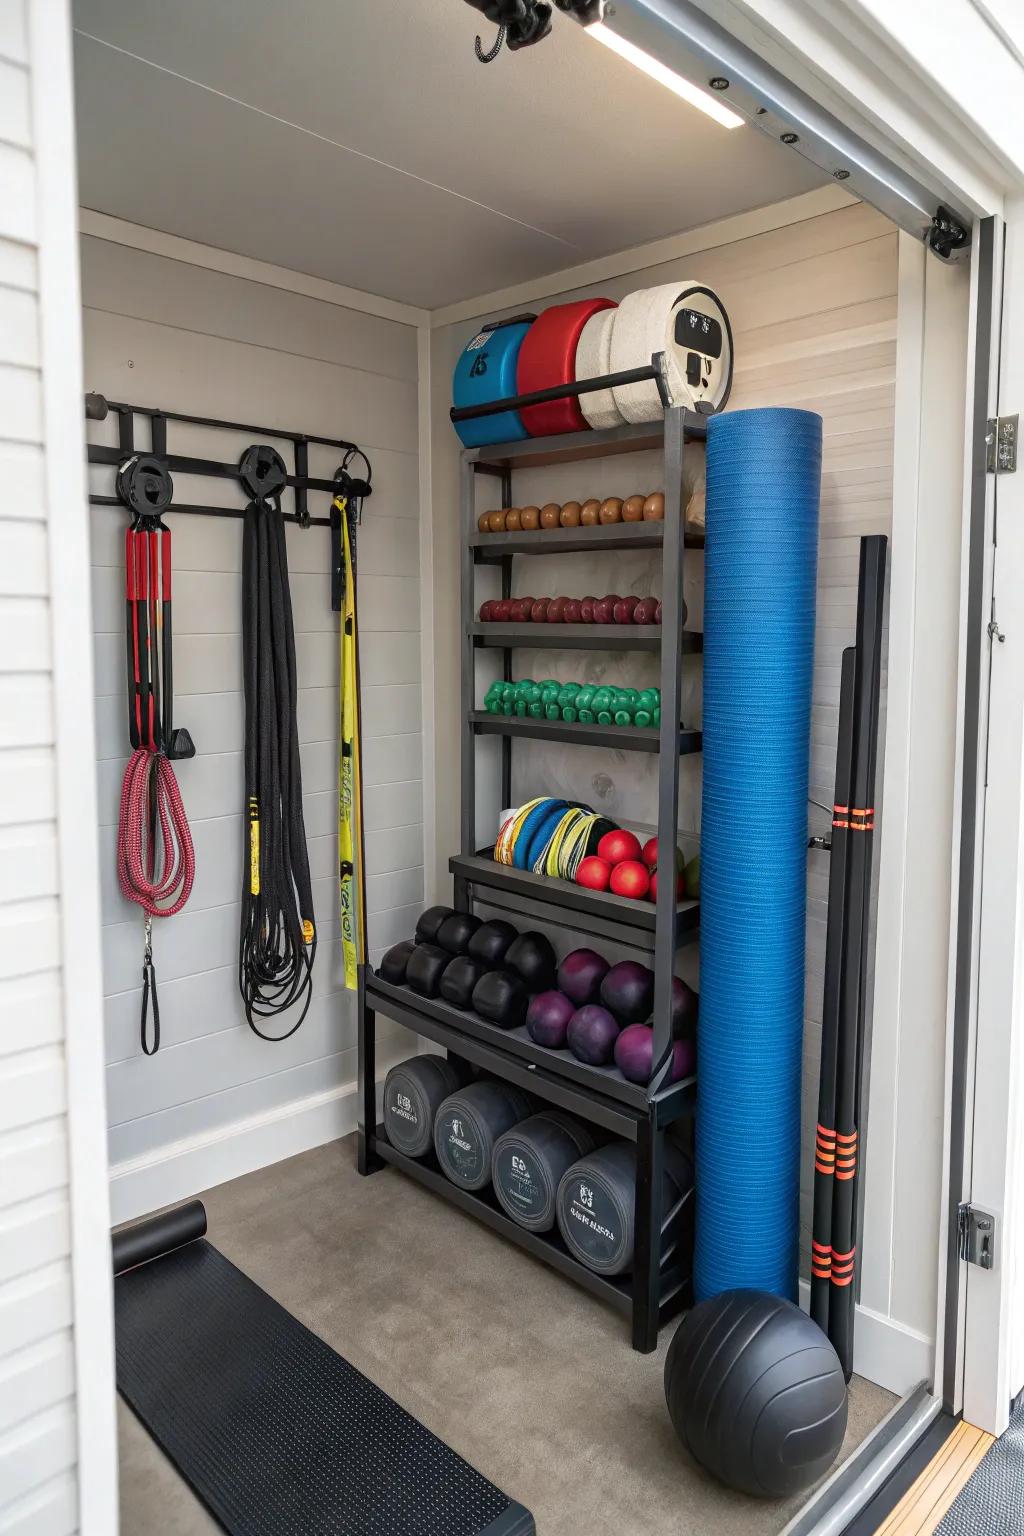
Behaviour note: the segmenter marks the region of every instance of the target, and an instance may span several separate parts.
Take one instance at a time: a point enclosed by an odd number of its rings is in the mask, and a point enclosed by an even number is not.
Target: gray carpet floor
[[[688,1461],[672,1432],[663,1400],[662,1371],[671,1325],[651,1357],[631,1351],[624,1319],[497,1235],[390,1168],[363,1180],[355,1173],[353,1140],[349,1137],[214,1189],[205,1195],[211,1241],[252,1279],[512,1497],[533,1511],[539,1536],[768,1536],[781,1530],[801,1501],[764,1503],[722,1490]],[[206,1536],[219,1529],[120,1400],[121,1536]],[[894,1403],[883,1389],[854,1378],[845,1455],[869,1432]]]
[[[1008,1429],[991,1447],[938,1526],[935,1536],[1008,1536],[1024,1536],[1024,1407],[1019,1407],[1012,1416]]]

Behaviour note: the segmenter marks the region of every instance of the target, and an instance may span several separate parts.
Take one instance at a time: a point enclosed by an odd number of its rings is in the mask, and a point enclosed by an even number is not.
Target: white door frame
[[[992,685],[999,690],[990,746],[985,876],[980,895],[979,949],[984,985],[978,995],[978,1104],[987,1140],[973,1147],[971,1194],[977,1202],[998,1205],[1003,1217],[1003,1261],[991,1275],[970,1276],[966,1301],[968,1353],[964,1401],[975,1421],[989,1428],[999,1422],[1008,1348],[1011,1276],[1007,1196],[1015,1191],[1017,1140],[1009,1135],[1009,1116],[1022,1066],[1019,1047],[1020,933],[1024,932],[1024,894],[1018,880],[1024,856],[1024,819],[1021,815],[1024,740],[1021,729],[1024,623],[1018,638],[1008,618]],[[109,1381],[109,1275],[101,1276],[98,1258],[107,1236],[99,1176],[105,1161],[96,1132],[103,1105],[99,1037],[85,1037],[78,1014],[69,1033],[68,1076],[72,1118],[82,1128],[73,1189],[79,1391],[85,1403],[83,1438],[99,1423],[104,1437],[110,1430],[98,1384]],[[858,99],[855,60],[878,54],[882,24],[869,0],[843,0],[841,28],[826,38],[819,28],[822,11],[807,0],[735,0],[721,7],[704,2],[740,35],[754,24],[755,41],[826,107]],[[950,125],[936,151],[936,118],[912,106],[921,98],[938,113],[954,96],[943,92],[934,76],[925,80],[893,49],[891,75],[872,76],[872,100],[860,95],[862,109],[897,164],[915,160],[954,178],[978,212],[998,213],[1013,145],[1005,140],[978,176],[978,154],[957,165],[956,147],[970,134],[961,119]],[[42,292],[49,323],[48,350],[65,355],[63,402],[54,404],[69,462],[82,436],[76,279],[59,294],[52,283]],[[46,53],[54,63],[46,78],[46,95],[53,114],[52,141],[71,162],[73,143],[70,29],[66,0],[28,0],[34,27],[47,33]],[[74,165],[44,213],[68,271],[74,278]],[[60,605],[66,676],[75,676],[72,641],[81,627],[81,608],[72,620],[66,575],[54,566],[54,605]],[[76,703],[61,701],[63,738],[74,732],[76,748],[90,736],[91,691],[83,687]],[[89,934],[92,917],[83,909],[73,958],[79,969],[78,1004],[93,997],[95,982],[81,936]],[[66,870],[67,884],[82,893],[95,872],[95,847],[84,837],[84,857]],[[1003,392],[1009,409],[1024,400],[1024,377],[1007,369]],[[109,1497],[113,1447],[106,1462],[98,1458],[97,1506]],[[66,778],[62,791],[62,826],[81,804]],[[1004,503],[1024,503],[1024,472],[1005,494]],[[1010,320],[1020,335],[1016,355],[1024,359],[1024,317],[1013,311]],[[1024,293],[1024,263],[1015,247],[1014,270]],[[97,1449],[82,1438],[83,1469]],[[1007,562],[1018,560],[1014,539],[1007,539]],[[88,669],[88,646],[81,647],[77,667]],[[72,505],[83,505],[72,477]],[[860,49],[843,49],[853,33]],[[888,124],[900,123],[900,139]],[[804,62],[794,55],[805,44]]]
[[[78,1524],[88,1536],[113,1536],[119,1519],[102,989],[97,799],[92,741],[94,737],[89,510],[86,477],[71,21],[68,0],[28,0],[32,122],[36,166],[41,366],[49,562],[59,874],[61,982],[66,1073],[77,1444]]]
[[[1020,1309],[1024,1137],[1020,1108],[1024,1098],[1024,604],[1024,466],[1015,476],[985,476],[984,500],[986,573],[982,601],[972,615],[980,672],[979,808],[977,889],[979,902],[974,933],[961,935],[976,956],[970,992],[958,1000],[967,1017],[973,1001],[973,1026],[962,1043],[952,1085],[955,1105],[959,1071],[974,1093],[965,1106],[965,1199],[996,1216],[996,1256],[991,1271],[960,1262],[960,1305],[963,1322],[962,1406],[965,1419],[997,1435],[1007,1427],[1011,1396],[1024,1386]],[[991,369],[989,414],[1008,414],[1024,406],[1024,207],[1018,201],[1007,206],[1002,313],[992,316],[999,364]],[[953,1384],[959,1360],[947,1361],[946,1379]]]

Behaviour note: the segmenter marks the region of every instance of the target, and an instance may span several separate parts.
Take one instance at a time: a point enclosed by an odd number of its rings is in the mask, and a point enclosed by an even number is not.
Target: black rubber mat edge
[[[522,1505],[512,1502],[498,1519],[481,1532],[479,1536],[535,1536],[536,1527],[532,1516]]]
[[[474,1526],[475,1536],[535,1536],[536,1527],[531,1513],[514,1501],[372,1381],[299,1320],[207,1241],[194,1241],[121,1273],[115,1282],[115,1310],[120,1324],[126,1284],[134,1291],[137,1276],[147,1295],[147,1282],[170,1279],[170,1269],[183,1262],[190,1268],[198,1262],[232,1287],[238,1285],[272,1314],[280,1316],[291,1335],[309,1339],[322,1356],[329,1357],[399,1417],[406,1421],[469,1475],[507,1505],[487,1526]],[[191,1458],[183,1456],[180,1436],[167,1436],[138,1397],[126,1377],[134,1375],[129,1360],[138,1347],[128,1346],[129,1354],[122,1356],[123,1337],[118,1326],[118,1391],[144,1428],[214,1519],[228,1531],[249,1528],[238,1508],[236,1496],[224,1500],[215,1479],[197,1477]],[[142,1397],[152,1397],[152,1371],[148,1382],[143,1382]],[[174,1317],[174,1328],[185,1325],[182,1318]],[[251,1313],[248,1304],[239,1309],[239,1315]]]

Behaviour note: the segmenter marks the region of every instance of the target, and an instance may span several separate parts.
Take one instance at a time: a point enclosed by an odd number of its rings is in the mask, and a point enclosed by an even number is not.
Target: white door
[[[1024,992],[1024,454],[1018,471],[987,476],[987,538],[990,578],[985,611],[977,615],[985,630],[980,654],[989,703],[980,738],[976,982],[973,1084],[970,1055],[958,1065],[968,1086],[965,1188],[972,1206],[995,1216],[995,1247],[992,1267],[960,1262],[963,1415],[968,1421],[998,1435],[1007,1425],[1011,1398],[1024,1386]],[[1024,408],[1024,202],[1007,208],[998,365],[993,371],[993,412],[1006,417]]]

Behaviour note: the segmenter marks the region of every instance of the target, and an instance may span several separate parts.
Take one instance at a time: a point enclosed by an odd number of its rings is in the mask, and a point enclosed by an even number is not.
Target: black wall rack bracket
[[[309,492],[325,492],[333,499],[341,482],[342,468],[333,479],[311,476],[308,471],[309,444],[337,448],[344,457],[363,453],[354,442],[285,429],[189,414],[109,400],[99,393],[85,395],[85,414],[87,421],[103,421],[112,413],[118,419],[118,443],[117,447],[88,443],[88,463],[119,468],[138,451],[162,462],[167,471],[236,481],[249,500],[253,474],[267,473],[271,456],[280,463],[280,475],[272,476],[278,490],[291,490],[294,494],[294,510],[283,514],[286,520],[304,527],[337,527],[337,515],[311,516],[309,509]],[[238,464],[168,452],[168,423],[176,423],[239,433],[251,433],[255,439],[276,440],[290,446],[291,467],[277,450],[256,442]],[[178,514],[241,519],[245,508],[179,503],[172,500],[166,510]],[[349,494],[360,499],[371,494],[371,472],[368,460],[366,480],[349,479]],[[90,494],[89,501],[94,506],[124,506],[122,497]],[[136,420],[139,416],[148,422],[148,447],[136,447]]]

